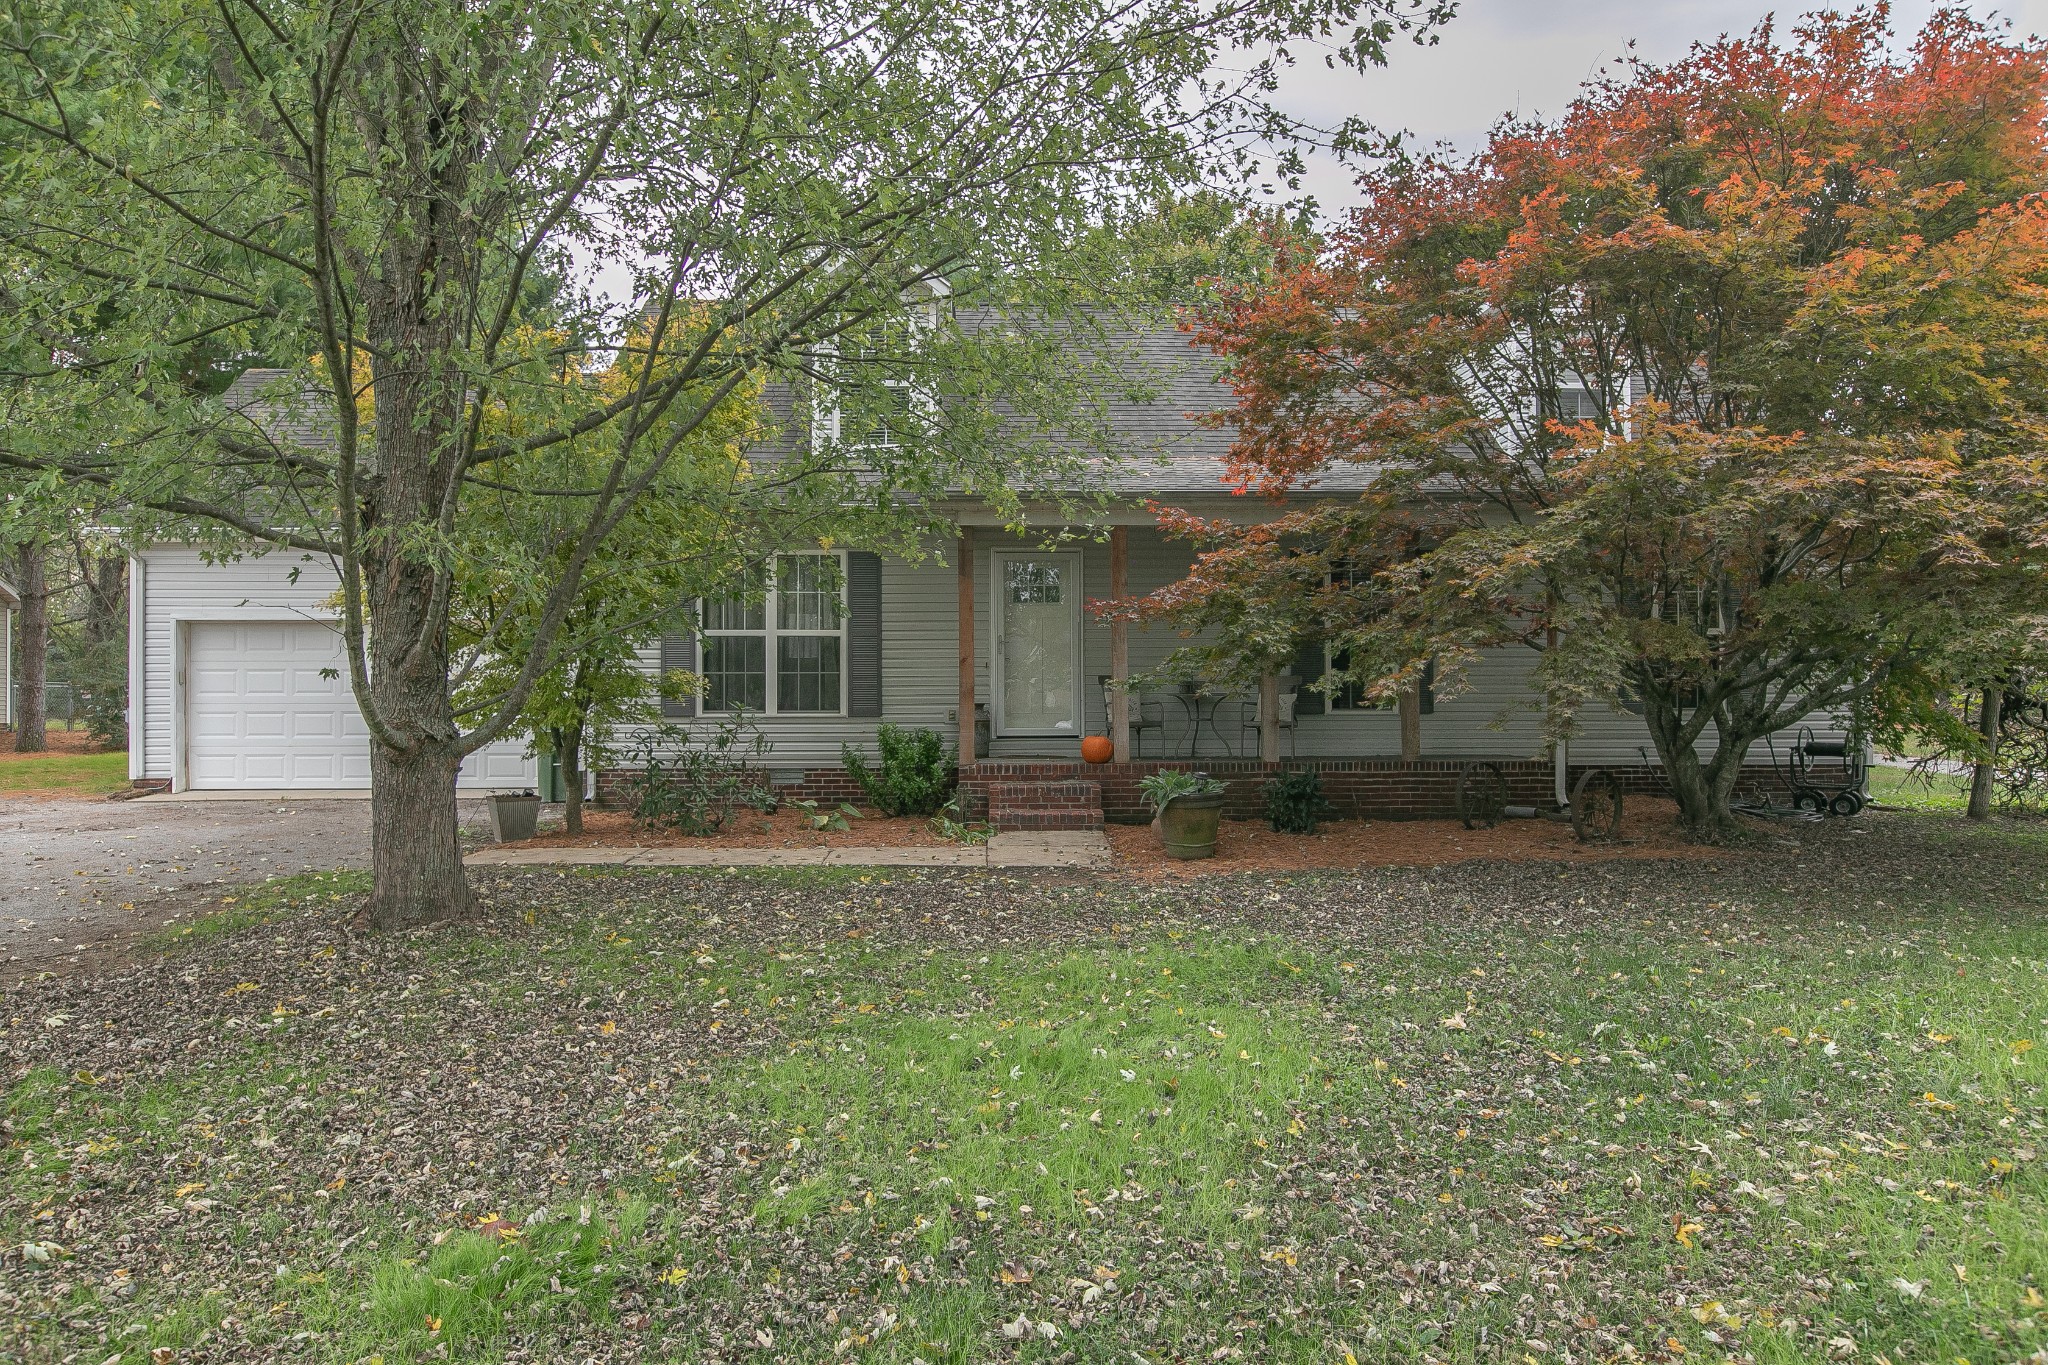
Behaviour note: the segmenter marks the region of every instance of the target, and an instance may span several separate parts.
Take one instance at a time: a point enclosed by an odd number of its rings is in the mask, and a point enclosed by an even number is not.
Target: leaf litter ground
[[[1764,1360],[2048,1360],[2048,1180],[2044,1182],[2048,832],[1898,814],[1810,831],[1765,853],[1573,866],[1518,862],[1159,885],[1110,877],[794,870],[778,874],[505,870],[481,879],[489,913],[468,926],[390,938],[349,934],[359,877],[298,878],[243,892],[118,976],[32,983],[4,1001],[0,1351],[30,1361],[426,1360],[927,1361]]]

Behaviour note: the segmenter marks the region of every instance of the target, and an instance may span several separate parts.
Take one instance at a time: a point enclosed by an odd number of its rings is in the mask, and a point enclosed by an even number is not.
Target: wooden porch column
[[[1399,693],[1397,699],[1401,755],[1405,763],[1419,762],[1421,755],[1421,694],[1419,681],[1410,684]]]
[[[963,767],[976,761],[975,707],[976,695],[975,681],[974,566],[971,529],[963,527],[960,532],[956,551],[958,579],[958,678],[959,762]]]
[[[1108,703],[1108,726],[1113,748],[1113,761],[1120,764],[1130,762],[1129,697],[1123,686],[1129,673],[1128,624],[1119,617],[1110,621],[1110,674],[1112,681]],[[1119,603],[1128,593],[1128,529],[1120,525],[1112,528],[1110,534],[1110,596]]]
[[[1260,759],[1262,763],[1276,763],[1280,760],[1279,681],[1277,673],[1269,671],[1261,674],[1259,690],[1259,735]]]

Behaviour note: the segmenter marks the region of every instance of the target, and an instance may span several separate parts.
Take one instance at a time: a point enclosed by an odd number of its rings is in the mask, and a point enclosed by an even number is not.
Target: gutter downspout
[[[147,775],[147,754],[146,657],[148,600],[147,559],[138,550],[129,557],[129,608],[127,704],[128,748],[128,773],[131,783]]]
[[[1568,742],[1562,739],[1556,742],[1554,753],[1554,801],[1560,811],[1569,810],[1568,756]],[[1553,624],[1546,630],[1546,648],[1553,651],[1558,647],[1559,632]]]

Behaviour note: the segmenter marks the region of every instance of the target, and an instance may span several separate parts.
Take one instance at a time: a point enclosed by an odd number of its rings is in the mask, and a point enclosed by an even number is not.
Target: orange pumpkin
[[[1082,740],[1080,748],[1081,757],[1090,764],[1102,764],[1110,761],[1114,753],[1113,744],[1109,738],[1102,736],[1089,736]]]

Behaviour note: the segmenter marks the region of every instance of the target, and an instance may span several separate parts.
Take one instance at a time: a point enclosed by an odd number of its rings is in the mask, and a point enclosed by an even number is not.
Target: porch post
[[[1261,675],[1259,687],[1259,735],[1260,759],[1262,763],[1277,763],[1280,757],[1279,692],[1278,675],[1270,670]]]
[[[1110,621],[1110,665],[1112,684],[1108,701],[1108,725],[1113,748],[1113,761],[1120,764],[1130,762],[1129,696],[1122,686],[1129,677],[1128,624],[1119,617]],[[1128,527],[1113,526],[1110,533],[1110,596],[1120,603],[1128,591]]]
[[[1404,763],[1417,763],[1421,756],[1421,695],[1419,682],[1412,682],[1400,692],[1397,699],[1401,753]]]
[[[975,701],[974,567],[971,528],[962,527],[957,542],[958,628],[958,682],[959,762],[963,767],[976,762]]]

